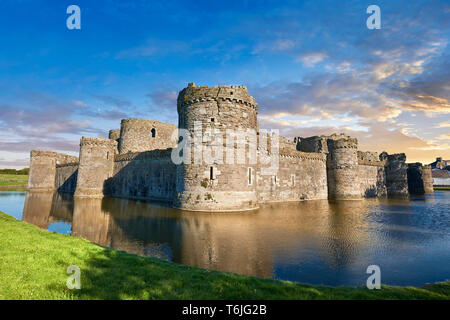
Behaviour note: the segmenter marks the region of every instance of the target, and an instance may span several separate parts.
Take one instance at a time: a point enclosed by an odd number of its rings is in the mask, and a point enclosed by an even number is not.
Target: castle
[[[419,163],[407,164],[405,154],[393,154],[359,151],[357,139],[341,134],[328,136],[300,137],[290,140],[280,136],[277,146],[269,144],[265,148],[256,145],[266,134],[258,129],[257,116],[257,104],[245,86],[199,86],[191,83],[179,93],[177,101],[178,126],[157,121],[138,119],[122,119],[120,129],[109,131],[109,139],[81,137],[79,158],[50,151],[31,151],[28,187],[30,191],[54,191],[72,193],[76,197],[98,198],[103,196],[164,201],[177,208],[198,211],[236,211],[257,209],[261,203],[324,199],[355,200],[370,197],[408,197],[409,193],[420,194],[433,192],[431,167]],[[257,141],[248,141],[248,149],[254,147],[258,155],[277,156],[277,171],[272,174],[263,174],[264,164],[260,161],[255,162],[245,157],[243,163],[225,163],[217,159],[212,163],[201,162],[175,163],[171,157],[179,142],[179,131],[186,130],[194,141],[200,141],[200,148],[213,148],[218,146],[196,136],[196,127],[199,123],[202,130],[215,130],[221,137],[229,130],[251,129],[257,133]],[[233,147],[232,152],[239,153],[239,149]],[[195,146],[190,152],[194,155]]]

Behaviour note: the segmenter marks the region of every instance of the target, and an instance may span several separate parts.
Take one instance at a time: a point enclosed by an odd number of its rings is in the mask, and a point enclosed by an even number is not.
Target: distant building
[[[450,171],[446,170],[434,169],[432,170],[433,186],[450,186]]]
[[[450,166],[450,160],[443,160],[442,157],[437,157],[435,162],[431,163],[430,164],[431,168],[434,169],[445,169],[449,170]]]

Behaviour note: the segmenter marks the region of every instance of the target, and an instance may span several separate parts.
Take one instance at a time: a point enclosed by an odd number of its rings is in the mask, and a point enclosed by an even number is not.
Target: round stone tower
[[[357,139],[341,135],[327,137],[327,147],[328,151],[327,160],[327,168],[328,190],[329,198],[338,200],[361,199],[362,197],[362,193],[356,172],[358,168],[357,145]]]
[[[191,140],[191,161],[177,166],[177,172],[178,180],[176,184],[177,198],[174,205],[182,209],[204,211],[236,211],[253,209],[257,208],[256,176],[257,166],[256,159],[249,160],[248,152],[252,147],[256,148],[257,118],[257,105],[253,97],[249,95],[246,86],[217,86],[213,87],[199,86],[191,83],[178,94],[177,106],[179,121],[179,130],[187,130]],[[237,145],[228,143],[229,149],[225,148],[228,135],[238,134],[244,132],[250,136],[245,136],[247,145],[245,150],[246,154],[237,151]]]

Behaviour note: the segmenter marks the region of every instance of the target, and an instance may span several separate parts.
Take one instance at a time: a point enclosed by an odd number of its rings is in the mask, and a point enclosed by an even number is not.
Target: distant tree
[[[23,175],[28,175],[29,173],[29,168],[24,168],[19,170],[13,169],[0,169],[0,174],[6,174]]]

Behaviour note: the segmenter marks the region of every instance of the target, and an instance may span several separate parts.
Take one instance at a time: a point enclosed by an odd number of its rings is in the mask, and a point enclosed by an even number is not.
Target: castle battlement
[[[113,140],[109,139],[99,138],[88,138],[83,136],[80,141],[80,146],[108,146],[115,147],[117,146],[117,142]]]
[[[226,101],[243,104],[257,110],[257,104],[255,100],[248,92],[246,86],[216,86],[212,87],[204,86],[197,86],[191,82],[188,87],[180,91],[177,101],[178,109],[183,108],[184,106],[199,102],[220,101]]]

